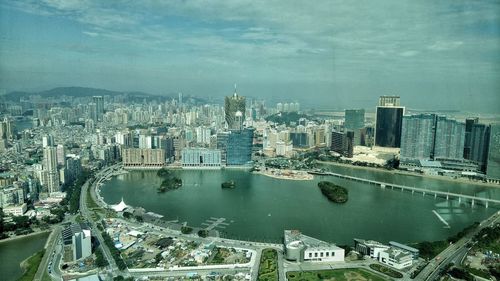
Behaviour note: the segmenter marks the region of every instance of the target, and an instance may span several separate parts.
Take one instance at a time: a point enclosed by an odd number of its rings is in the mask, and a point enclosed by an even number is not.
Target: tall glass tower
[[[245,119],[246,104],[245,97],[238,95],[236,91],[236,84],[235,89],[233,96],[225,96],[225,119],[227,123],[230,130],[235,129],[242,129],[242,123]]]
[[[254,128],[246,128],[242,130],[231,130],[227,137],[226,156],[226,164],[229,166],[238,166],[251,164],[252,148],[253,142]]]

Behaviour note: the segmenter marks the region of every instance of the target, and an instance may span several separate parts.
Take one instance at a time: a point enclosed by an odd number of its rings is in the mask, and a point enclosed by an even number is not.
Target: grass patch
[[[324,280],[347,281],[384,281],[388,279],[367,271],[363,269],[336,269],[334,270],[323,270],[313,271],[291,272],[287,272],[287,280],[292,281],[317,281]]]
[[[45,270],[43,275],[42,277],[42,281],[52,281],[52,280],[47,271]]]
[[[403,276],[403,274],[386,266],[385,266],[378,264],[370,264],[370,268],[377,271],[394,278],[402,278]]]
[[[278,281],[278,260],[277,251],[273,249],[264,249],[261,256],[258,274],[258,281]]]
[[[91,196],[91,190],[92,186],[90,186],[89,188],[88,186],[87,192],[86,203],[88,208],[90,209],[99,208],[99,207],[96,202],[95,202]]]
[[[33,280],[38,269],[40,263],[42,259],[45,252],[45,250],[41,250],[29,258],[23,266],[27,269],[25,273],[17,280],[20,281],[29,281]]]

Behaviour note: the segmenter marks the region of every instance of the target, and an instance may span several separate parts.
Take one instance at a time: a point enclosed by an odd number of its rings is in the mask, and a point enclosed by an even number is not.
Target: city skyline
[[[379,95],[400,94],[405,104],[413,104],[414,108],[453,109],[483,112],[498,112],[500,64],[500,44],[498,3],[484,2],[419,2],[351,3],[330,2],[306,5],[277,2],[261,4],[238,1],[214,3],[208,7],[191,1],[168,3],[103,4],[97,1],[5,1],[0,6],[1,21],[0,80],[3,91],[21,90],[38,91],[60,86],[84,86],[124,91],[142,91],[160,94],[179,92],[195,96],[226,96],[234,82],[239,83],[242,95],[260,97],[285,96],[309,106],[323,106],[327,104],[334,108],[369,107]],[[304,95],[312,95],[316,99],[302,100]],[[390,4],[392,13],[385,9]]]
[[[500,1],[321,0],[315,1],[186,0],[138,1],[62,0],[0,0],[0,262],[1,280],[44,280],[111,281],[172,280],[296,281],[301,280],[474,280],[500,280]]]

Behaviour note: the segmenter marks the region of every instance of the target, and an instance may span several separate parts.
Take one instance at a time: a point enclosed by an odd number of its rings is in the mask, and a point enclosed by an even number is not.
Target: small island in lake
[[[172,176],[171,172],[164,168],[162,168],[157,172],[157,176],[163,178],[161,185],[157,188],[158,193],[162,193],[171,190],[177,189],[182,186],[182,181],[180,178]]]
[[[235,188],[235,182],[232,180],[224,182],[221,184],[221,188],[231,188],[231,189]]]
[[[347,202],[348,198],[348,192],[346,188],[337,185],[331,182],[326,181],[322,181],[318,183],[318,187],[320,188],[323,195],[327,197],[330,201],[332,201],[336,203],[343,203]]]

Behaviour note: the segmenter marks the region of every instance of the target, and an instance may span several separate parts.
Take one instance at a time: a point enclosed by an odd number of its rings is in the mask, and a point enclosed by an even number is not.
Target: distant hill
[[[38,95],[44,97],[58,97],[62,96],[79,97],[104,96],[110,96],[127,95],[127,100],[132,101],[140,101],[143,99],[159,99],[164,101],[178,98],[178,93],[170,93],[166,95],[156,95],[143,92],[135,91],[128,92],[114,91],[103,89],[84,87],[60,87],[44,91],[36,92],[16,91],[10,92],[4,95],[0,95],[0,100],[5,100],[19,102],[21,98],[34,95]],[[205,104],[208,102],[205,98],[186,95],[184,98],[185,102],[189,102],[193,104]]]
[[[102,89],[83,87],[60,87],[48,90],[39,92],[34,92],[16,91],[10,92],[0,98],[4,98],[8,100],[19,100],[20,98],[32,95],[39,95],[43,97],[56,97],[65,95],[66,96],[80,97],[99,96],[115,96],[120,95],[127,94],[134,97],[159,97],[154,95],[146,93],[140,92],[125,92],[113,91]]]

